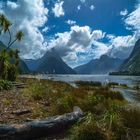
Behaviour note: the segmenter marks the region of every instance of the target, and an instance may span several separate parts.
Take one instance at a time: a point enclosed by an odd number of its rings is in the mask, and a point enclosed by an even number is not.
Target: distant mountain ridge
[[[113,58],[106,55],[102,55],[99,59],[95,59],[90,61],[89,63],[79,66],[75,68],[74,68],[77,73],[80,74],[107,74],[112,71],[117,70],[122,63],[124,61],[118,58]]]
[[[38,73],[56,74],[76,74],[76,72],[70,67],[65,63],[56,51],[55,49],[50,49],[52,50],[47,51],[45,55],[41,58],[37,60],[25,60],[26,63],[31,70]]]

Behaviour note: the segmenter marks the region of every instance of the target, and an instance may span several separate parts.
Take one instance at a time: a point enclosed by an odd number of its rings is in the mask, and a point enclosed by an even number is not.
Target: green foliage
[[[106,124],[104,125],[107,125],[108,130],[109,129],[116,129],[118,125],[119,126],[121,124],[118,124],[122,121],[120,121],[119,108],[119,107],[115,105],[112,105],[106,112],[104,115],[103,120]]]
[[[108,86],[119,86],[119,83],[115,82],[110,82],[109,81]]]
[[[102,83],[100,82],[86,81],[76,81],[75,83],[79,86],[87,86],[100,87],[102,86]]]
[[[78,106],[87,114],[84,118],[80,120],[72,127],[70,132],[68,132],[68,139],[77,140],[91,140],[95,139],[108,140],[119,140],[123,135],[127,140],[128,128],[131,133],[132,130],[135,131],[140,129],[139,122],[139,118],[140,114],[139,114],[138,110],[134,111],[127,110],[124,108],[127,104],[127,103],[119,92],[115,92],[111,91],[109,87],[105,87],[101,86],[102,87],[88,85],[86,86],[80,86],[75,88],[66,83],[57,81],[31,80],[27,79],[26,83],[27,82],[30,86],[23,90],[23,95],[27,95],[28,99],[32,99],[29,101],[34,101],[38,103],[47,102],[44,107],[41,107],[41,110],[37,109],[35,115],[36,113],[38,117],[41,111],[42,117],[45,112],[50,116],[57,115],[72,112],[74,106]],[[42,112],[42,108],[47,109]]]
[[[0,36],[3,33],[8,33],[9,35],[9,40],[7,44],[7,48],[3,49],[0,53],[0,78],[2,79],[9,80],[13,81],[16,80],[17,75],[17,71],[19,62],[19,51],[17,50],[13,50],[9,49],[17,40],[20,41],[21,41],[24,36],[23,32],[22,31],[18,31],[15,36],[15,39],[12,40],[12,36],[10,31],[10,27],[12,26],[11,22],[2,14],[0,14]]]
[[[13,86],[11,82],[9,81],[4,80],[0,80],[0,90],[10,90],[12,87]]]
[[[15,81],[17,77],[18,73],[18,71],[16,65],[11,65],[13,64],[9,65],[7,72],[8,71],[7,79],[10,81]]]
[[[17,77],[18,71],[18,64],[19,58],[17,57],[18,53],[17,55],[17,50],[9,50],[9,51],[5,49],[3,49],[0,53],[0,78],[3,79],[11,81],[15,81]]]
[[[95,120],[93,115],[90,113],[88,113],[85,117],[74,126],[71,132],[72,133],[71,135],[71,139],[74,140],[107,140],[107,138],[103,131],[97,124]]]
[[[121,111],[121,115],[123,119],[123,122],[126,127],[131,128],[140,129],[140,112],[139,108],[132,108],[130,109],[122,109]]]
[[[99,88],[101,89],[96,90],[95,94],[97,94],[98,96],[98,94],[103,96],[107,99],[109,99],[109,98],[114,100],[117,99],[115,100],[119,100],[123,101],[124,99],[123,95],[119,92],[113,91],[112,91],[109,89],[103,88]]]
[[[63,114],[67,112],[71,112],[73,110],[74,104],[75,102],[73,97],[69,95],[64,95],[64,97],[62,97],[56,100],[56,104],[54,106],[52,112],[52,114],[56,115],[59,114]]]

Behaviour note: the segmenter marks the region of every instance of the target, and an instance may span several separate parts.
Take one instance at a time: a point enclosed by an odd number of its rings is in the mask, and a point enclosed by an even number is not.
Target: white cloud
[[[13,25],[11,29],[14,37],[14,33],[18,30],[22,30],[23,31],[25,35],[23,41],[22,39],[21,43],[16,43],[15,46],[19,48],[21,53],[22,57],[30,58],[34,57],[34,58],[38,57],[42,54],[44,53],[45,47],[44,45],[45,41],[43,35],[39,29],[39,27],[41,27],[47,22],[48,10],[48,9],[44,7],[44,3],[43,0],[31,0],[33,1],[27,0],[17,0],[17,2],[13,3],[15,2],[11,3],[14,5],[18,5],[18,7],[14,9],[9,4],[8,6],[0,10],[12,21]],[[8,37],[3,36],[3,41],[6,42],[8,42],[4,40]]]
[[[112,56],[112,57],[127,58],[130,54],[131,53],[136,42],[140,37],[140,21],[139,23],[140,15],[140,3],[138,4],[137,4],[136,8],[133,12],[128,15],[128,11],[126,8],[125,10],[120,12],[121,17],[122,16],[126,16],[126,18],[123,18],[124,22],[126,26],[126,29],[129,30],[133,31],[133,34],[131,35],[123,36],[107,35],[107,37],[110,41],[109,43],[109,47],[108,54]]]
[[[7,6],[10,7],[12,8],[10,9],[14,9],[18,8],[19,5],[17,3],[9,1],[7,1]]]
[[[75,25],[76,23],[76,21],[71,20],[67,20],[66,23],[70,25]]]
[[[81,5],[78,5],[77,8],[78,12],[81,8]]]
[[[105,33],[104,33],[100,30],[95,30],[92,32],[93,38],[94,40],[98,40],[104,38],[105,37]]]
[[[42,31],[43,33],[48,32],[49,28],[50,27],[46,27],[42,29]]]
[[[120,12],[121,17],[122,16],[126,16],[128,14],[128,10],[126,9]]]
[[[58,1],[58,3],[57,1],[52,9],[53,12],[56,18],[57,17],[64,16],[65,14],[63,7],[64,1]]]
[[[137,41],[138,37],[136,32],[134,35],[122,36],[116,36],[118,37],[113,36],[111,37],[110,35],[110,44],[108,48],[109,48],[108,53],[109,55],[113,57],[124,58],[124,59],[128,57],[130,54],[134,46],[136,41]]]
[[[140,16],[140,2],[136,7],[136,8],[133,12],[129,14],[127,18],[125,20],[126,25],[132,28],[133,29],[140,30],[140,20],[139,22]]]
[[[86,0],[79,0],[83,3],[85,3]]]
[[[98,57],[103,54],[106,53],[107,49],[107,46],[104,44],[99,42],[98,40],[103,38],[105,35],[106,34],[99,30],[92,31],[90,27],[88,26],[82,26],[82,27],[75,25],[76,26],[72,26],[69,32],[59,33],[56,34],[54,39],[53,39],[49,42],[47,47],[48,49],[55,48],[63,59],[69,64],[73,62],[74,60],[75,64],[81,62],[82,60],[85,61],[85,59],[91,60],[89,59]],[[77,56],[77,53],[82,53],[87,54],[85,58],[82,56]],[[94,50],[93,48],[92,50],[91,46],[95,46]],[[97,51],[97,55],[95,54]]]
[[[94,10],[95,8],[94,4],[93,6],[92,4],[90,7],[91,10]]]

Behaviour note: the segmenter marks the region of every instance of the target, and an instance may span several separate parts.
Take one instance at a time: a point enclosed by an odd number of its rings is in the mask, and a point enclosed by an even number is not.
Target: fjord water
[[[41,80],[42,78],[45,79],[51,79],[59,81],[71,82],[80,81],[98,81],[104,83],[107,81],[112,82],[116,82],[122,84],[127,84],[129,86],[134,86],[139,85],[140,87],[140,76],[119,76],[103,75],[42,75],[42,76]]]
[[[62,81],[67,82],[71,84],[72,84],[76,81],[98,81],[103,83],[104,85],[107,82],[116,82],[120,84],[127,84],[129,88],[130,87],[132,87],[127,89],[123,88],[115,88],[114,90],[120,91],[123,95],[128,101],[133,102],[140,104],[140,90],[135,90],[132,88],[136,86],[140,87],[140,76],[119,76],[103,75],[57,75],[53,74],[51,75],[39,75],[35,78],[44,79],[49,79],[57,81]]]

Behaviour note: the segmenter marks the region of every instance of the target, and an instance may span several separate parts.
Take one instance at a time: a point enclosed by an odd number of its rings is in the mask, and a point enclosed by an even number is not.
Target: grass
[[[68,130],[67,135],[68,139],[77,140],[88,140],[92,139],[103,140],[114,140],[121,139],[122,135],[127,139],[128,132],[131,132],[131,130],[139,132],[140,128],[140,113],[139,109],[132,109],[132,110],[124,108],[128,104],[123,97],[121,93],[112,91],[109,86],[103,86],[99,83],[78,81],[76,83],[78,87],[73,87],[67,83],[63,82],[56,81],[28,79],[19,79],[28,85],[26,88],[22,89],[15,93],[9,93],[6,97],[6,94],[0,95],[0,102],[3,104],[4,108],[8,108],[17,109],[24,108],[28,108],[33,111],[31,114],[27,114],[17,119],[15,115],[11,121],[11,114],[6,113],[7,119],[3,118],[1,122],[5,123],[12,122],[20,122],[24,121],[28,118],[32,119],[43,118],[50,116],[56,115],[60,115],[68,112],[72,112],[74,106],[78,106],[86,113],[85,117],[80,120],[73,126]],[[4,109],[0,108],[0,112],[4,112]]]

